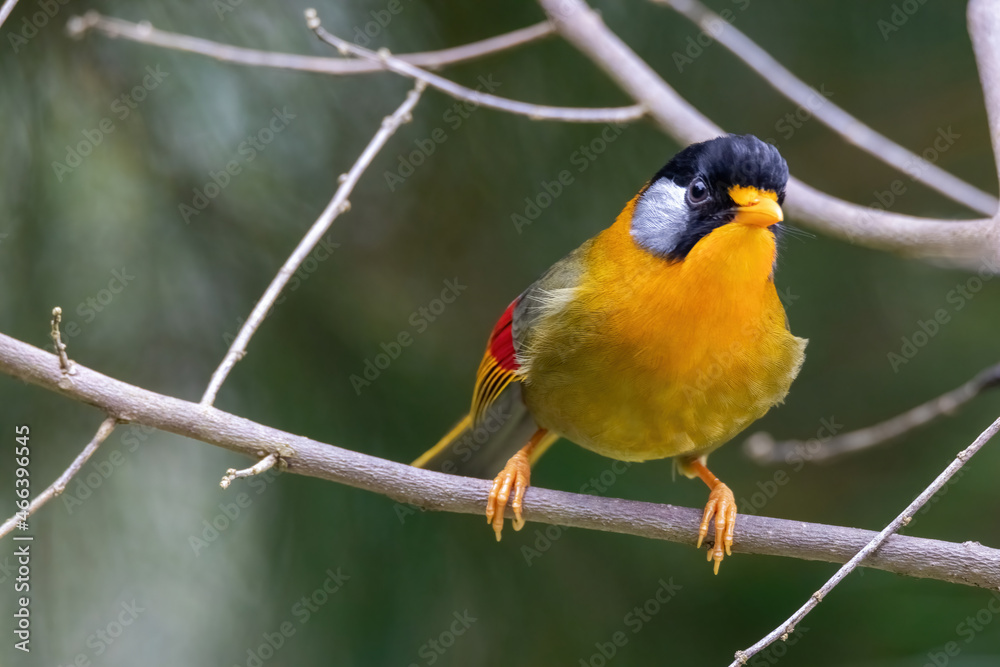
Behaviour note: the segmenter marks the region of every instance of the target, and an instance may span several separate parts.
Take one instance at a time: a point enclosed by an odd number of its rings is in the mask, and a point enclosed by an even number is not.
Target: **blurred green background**
[[[482,517],[404,512],[385,497],[291,474],[217,487],[224,470],[249,461],[223,450],[167,434],[122,425],[67,491],[32,519],[34,639],[30,656],[13,649],[9,536],[0,548],[1,663],[7,665],[381,665],[723,665],[796,609],[835,569],[829,564],[744,555],[728,558],[719,576],[688,546],[568,529],[548,544],[538,524],[496,542]],[[78,332],[67,339],[71,358],[106,374],[169,395],[197,400],[240,324],[385,116],[398,105],[411,83],[385,73],[342,78],[239,66],[93,34],[77,42],[64,34],[66,20],[88,9],[226,43],[306,54],[334,55],[304,28],[305,3],[70,1],[24,42],[14,39],[41,9],[38,0],[24,0],[0,31],[0,332],[46,348],[50,309],[60,304]],[[218,407],[281,429],[397,461],[410,461],[438,438],[465,409],[486,336],[505,304],[553,262],[612,221],[624,203],[679,147],[646,122],[629,127],[582,171],[572,154],[600,134],[602,126],[555,124],[478,109],[454,128],[451,99],[428,90],[415,113],[366,173],[330,237],[337,246],[328,260],[312,264],[260,331],[219,395]],[[990,282],[959,310],[946,296],[970,275],[818,237],[785,236],[778,275],[794,333],[810,339],[807,362],[786,403],[755,426],[781,437],[815,437],[825,419],[852,430],[886,418],[957,385],[997,360],[996,331],[1000,286]],[[937,164],[991,192],[997,190],[981,94],[961,3],[927,2],[886,38],[878,26],[895,11],[888,0],[713,2],[714,10],[731,9],[740,28],[838,104],[914,151],[930,147],[941,128],[960,136]],[[906,185],[893,210],[932,216],[969,216],[968,212],[854,149],[812,119],[790,133],[779,124],[794,108],[716,43],[678,72],[674,59],[700,31],[671,10],[638,1],[597,3],[606,21],[685,96],[724,128],[775,139],[796,175],[838,196],[866,205],[898,178]],[[778,648],[752,664],[892,666],[933,664],[950,641],[961,649],[949,665],[980,666],[1000,663],[1000,627],[982,590],[867,571],[852,576],[809,617],[794,648]],[[998,412],[1000,397],[993,395],[904,440],[827,465],[796,470],[759,514],[878,530],[911,500]],[[0,376],[0,485],[4,517],[13,512],[14,425],[31,425],[35,490],[41,490],[67,466],[103,419],[99,411]],[[490,75],[506,97],[564,105],[617,105],[631,102],[567,43],[554,39],[446,71],[468,86]],[[540,21],[534,2],[402,2],[403,9],[371,41],[401,53],[463,44]],[[970,463],[962,479],[906,533],[1000,547],[996,485],[1000,448],[991,445]],[[702,507],[706,490],[697,481],[672,480],[669,460],[631,466],[606,495]],[[611,461],[563,442],[540,462],[533,483],[572,492],[610,468]],[[747,498],[776,473],[750,462],[735,442],[712,456],[713,470]],[[388,5],[382,0],[319,4],[326,28],[351,38]],[[359,394],[348,379],[404,330],[415,342]],[[520,234],[510,219],[566,168],[575,181]],[[952,318],[916,355],[894,371],[886,358],[942,307]],[[404,182],[390,189],[385,176],[438,127],[448,136]],[[232,159],[242,170],[189,222],[179,211]],[[58,175],[53,167],[107,117],[114,127],[76,168]],[[424,328],[410,319],[455,278],[468,289]],[[295,116],[251,162],[239,146],[269,124],[275,109]],[[151,67],[166,74],[125,117],[115,100],[143,82]],[[638,624],[632,610],[656,595],[661,580],[681,587],[667,605]],[[600,652],[620,630],[629,640],[609,661]],[[979,613],[994,621],[971,633],[965,619]],[[340,590],[320,595],[326,578],[340,570]]]

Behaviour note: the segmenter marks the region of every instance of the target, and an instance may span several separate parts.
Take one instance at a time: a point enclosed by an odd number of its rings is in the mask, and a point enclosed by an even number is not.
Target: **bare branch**
[[[120,382],[77,364],[77,375],[63,377],[53,355],[0,333],[0,372],[95,406],[119,418],[206,442],[257,458],[263,452],[281,457],[290,472],[321,478],[382,494],[400,502],[440,511],[482,515],[491,482],[428,471],[362,454],[270,428],[214,408],[165,396]],[[702,510],[561,492],[532,487],[525,497],[525,516],[529,521],[613,532],[695,545]],[[969,541],[961,544],[904,536],[892,536],[864,565],[896,573],[986,588],[1000,588],[1000,552]],[[741,515],[736,534],[735,551],[831,562],[845,562],[873,538],[874,532],[842,527]]]
[[[250,477],[260,474],[274,467],[281,460],[274,452],[266,456],[252,467],[240,470],[233,468],[228,469],[225,475],[220,482],[220,487],[224,489],[228,488],[235,479]]]
[[[418,81],[415,87],[393,114],[383,119],[381,126],[350,170],[339,178],[340,185],[330,202],[297,246],[276,275],[242,327],[223,360],[214,373],[201,401],[202,405],[211,405],[225,380],[237,362],[245,355],[248,343],[291,278],[327,232],[338,215],[350,209],[348,197],[364,172],[377,154],[399,127],[411,119],[411,112],[419,100],[424,87],[423,82]]]
[[[964,221],[930,219],[898,214],[853,204],[818,191],[793,177],[789,182],[784,206],[789,216],[827,234],[862,245],[917,255],[943,257],[969,266],[986,257],[993,261],[1000,259],[1000,244],[993,242],[998,226],[992,219]],[[645,107],[662,130],[683,145],[709,139],[724,132],[679,95],[615,34],[583,0],[538,0],[562,35],[598,65],[626,92]]]
[[[19,0],[6,0],[0,8],[0,26],[2,26],[5,21],[13,10]]]
[[[792,461],[815,462],[826,461],[834,458],[888,442],[946,415],[952,415],[962,406],[985,391],[1000,386],[1000,363],[981,372],[962,386],[881,423],[831,438],[825,442],[792,440],[776,442],[770,434],[765,432],[754,433],[744,443],[743,447],[746,454],[759,464],[778,464]]]
[[[85,15],[72,17],[66,28],[72,37],[81,37],[90,30],[96,30],[112,38],[121,38],[140,43],[207,56],[217,60],[246,66],[267,67],[335,75],[346,75],[386,71],[381,65],[352,59],[319,57],[265,51],[234,46],[186,35],[159,30],[147,22],[135,23],[89,11]],[[400,59],[417,66],[433,68],[470,61],[537,41],[553,34],[554,28],[546,21],[535,25],[469,44],[436,51],[399,55]]]
[[[756,72],[773,88],[792,101],[809,110],[813,117],[852,144],[941,194],[984,215],[992,216],[998,211],[998,201],[996,197],[975,187],[880,134],[844,110],[796,76],[743,33],[698,0],[652,0],[656,3],[668,6],[692,21]]]
[[[598,123],[623,123],[637,120],[646,114],[641,105],[613,108],[581,108],[540,105],[514,100],[475,90],[461,85],[396,58],[385,49],[375,52],[356,45],[330,33],[323,28],[315,10],[310,8],[306,13],[308,27],[322,40],[338,49],[343,54],[350,54],[379,65],[385,69],[406,77],[420,81],[456,99],[480,106],[526,116],[534,120],[553,120],[567,122]]]
[[[855,244],[917,256],[942,258],[970,268],[985,268],[992,272],[997,271],[1000,258],[1000,248],[989,239],[996,233],[997,222],[993,219],[959,220],[935,219],[899,214],[849,203],[820,191],[793,177],[788,182],[785,208],[789,215],[826,234]]]
[[[1000,5],[992,0],[969,0],[967,8],[967,24],[978,66],[989,126],[995,165],[1000,178]],[[996,231],[993,241],[1000,246],[1000,230]]]
[[[61,494],[69,482],[82,468],[101,444],[115,428],[117,422],[114,417],[108,417],[102,423],[94,436],[72,463],[60,476],[56,481],[33,499],[25,512],[16,514],[0,525],[0,538],[4,537],[29,516],[33,514],[42,506],[54,497]]]
[[[782,624],[748,649],[736,653],[736,659],[729,667],[740,667],[747,664],[748,659],[779,639],[785,638],[794,631],[795,626],[814,608],[846,577],[880,548],[896,532],[911,521],[915,515],[964,465],[977,452],[1000,430],[1000,418],[998,418],[968,447],[959,453],[951,464],[899,515],[841,568],[798,610]]]

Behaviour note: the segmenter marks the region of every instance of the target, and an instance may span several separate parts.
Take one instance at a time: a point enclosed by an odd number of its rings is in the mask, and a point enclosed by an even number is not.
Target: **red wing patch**
[[[492,403],[515,378],[519,367],[514,347],[512,324],[513,312],[517,302],[517,298],[507,308],[493,329],[483,358],[477,373],[471,412],[473,423],[478,423]]]
[[[489,340],[488,353],[492,355],[502,369],[513,372],[519,368],[516,358],[513,339],[512,324],[513,313],[517,300],[515,300],[507,308],[494,328]]]

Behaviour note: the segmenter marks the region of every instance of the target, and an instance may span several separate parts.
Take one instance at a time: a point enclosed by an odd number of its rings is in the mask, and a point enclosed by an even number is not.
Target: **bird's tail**
[[[509,385],[475,424],[471,415],[466,415],[436,444],[413,462],[412,466],[453,474],[491,479],[502,470],[508,459],[521,448],[525,446],[538,428],[534,420],[521,399],[520,383],[515,382]],[[531,457],[532,464],[559,437],[551,433],[534,450]]]

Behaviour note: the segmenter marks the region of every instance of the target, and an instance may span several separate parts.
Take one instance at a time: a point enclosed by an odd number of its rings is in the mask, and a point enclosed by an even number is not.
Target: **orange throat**
[[[776,249],[774,234],[767,228],[733,222],[719,227],[699,241],[683,261],[673,261],[654,256],[635,244],[629,233],[631,204],[605,233],[609,236],[592,258],[595,274],[601,275],[593,284],[602,286],[600,295],[593,294],[597,300],[615,304],[617,334],[642,350],[651,364],[669,368],[682,375],[695,370],[709,356],[750,343],[758,338],[761,327],[784,326],[784,314],[772,280]]]

